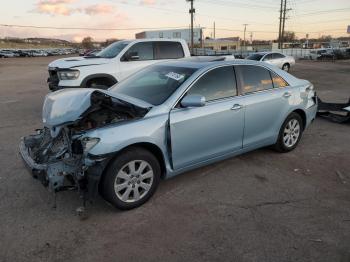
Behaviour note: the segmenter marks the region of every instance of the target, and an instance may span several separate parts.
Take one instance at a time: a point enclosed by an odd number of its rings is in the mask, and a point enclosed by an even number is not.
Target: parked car
[[[274,65],[283,70],[288,72],[289,71],[291,67],[295,65],[295,61],[294,57],[285,55],[277,52],[258,52],[252,54],[245,58],[249,60],[261,61]]]
[[[20,153],[34,175],[53,191],[76,188],[91,196],[98,190],[106,200],[116,207],[122,209],[130,209],[142,205],[153,195],[161,178],[169,178],[186,171],[262,147],[273,145],[278,152],[288,152],[296,148],[304,131],[316,116],[317,100],[313,85],[308,81],[299,79],[269,64],[246,60],[239,60],[212,62],[171,61],[150,66],[131,76],[107,90],[81,88],[60,90],[47,95],[43,108],[43,128],[34,135],[24,137],[20,144]]]
[[[310,59],[313,60],[332,60],[336,57],[335,56],[334,52],[332,48],[324,48],[326,49],[322,49],[314,50],[310,51]]]
[[[15,57],[15,54],[13,52],[9,51],[0,51],[0,58],[11,58]]]
[[[145,67],[163,60],[177,59],[179,58],[190,57],[190,52],[186,42],[184,40],[164,39],[139,39],[137,40],[115,42],[94,56],[66,58],[57,60],[49,64],[49,74],[48,83],[50,90],[55,91],[63,88],[84,87],[106,89],[111,86]]]

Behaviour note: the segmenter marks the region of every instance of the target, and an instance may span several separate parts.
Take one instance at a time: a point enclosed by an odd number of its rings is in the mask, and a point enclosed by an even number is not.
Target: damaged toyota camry
[[[43,105],[43,127],[34,134],[22,138],[20,145],[21,156],[33,175],[52,191],[56,192],[69,189],[77,189],[90,200],[99,192],[109,203],[123,210],[134,208],[143,204],[154,194],[161,179],[168,178],[186,171],[262,147],[273,145],[278,152],[288,152],[294,149],[300,141],[303,132],[315,117],[317,109],[317,100],[313,85],[308,81],[299,79],[277,68],[261,62],[238,60],[230,61],[202,62],[189,60],[163,63],[148,67],[107,90],[89,89],[67,89],[48,94]]]

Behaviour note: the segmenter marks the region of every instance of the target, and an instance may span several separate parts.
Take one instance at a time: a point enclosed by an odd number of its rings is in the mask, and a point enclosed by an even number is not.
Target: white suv
[[[106,89],[132,74],[149,65],[151,65],[161,60],[167,60],[183,58],[191,56],[187,43],[181,39],[141,39],[137,40],[128,40],[116,42],[112,44],[94,56],[76,57],[60,59],[49,64],[49,74],[48,83],[50,90],[54,91],[65,88],[83,87]]]

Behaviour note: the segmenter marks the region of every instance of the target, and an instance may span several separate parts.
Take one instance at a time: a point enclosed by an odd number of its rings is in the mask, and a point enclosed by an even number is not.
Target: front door
[[[121,73],[120,81],[127,77],[135,73],[144,68],[157,62],[154,57],[154,51],[153,42],[141,42],[135,44],[131,47],[129,49],[124,55],[121,59],[120,69]]]
[[[237,96],[237,90],[234,70],[232,66],[224,66],[212,70],[204,74],[190,89],[186,95],[195,94],[204,96],[207,101],[206,105],[202,107],[185,108],[177,107],[170,112],[170,122],[171,144],[173,166],[175,170],[189,166],[204,161],[236,151],[242,148],[244,116],[244,108],[242,105],[243,98]]]

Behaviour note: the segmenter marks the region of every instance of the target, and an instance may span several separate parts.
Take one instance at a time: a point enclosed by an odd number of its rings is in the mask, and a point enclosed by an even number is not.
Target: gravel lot
[[[90,218],[82,222],[75,216],[75,209],[82,204],[75,192],[65,192],[58,194],[57,209],[53,209],[53,198],[39,182],[31,178],[21,161],[17,147],[20,137],[30,133],[41,125],[41,109],[43,100],[48,91],[46,84],[48,62],[56,58],[44,58],[0,59],[0,166],[0,261],[191,261],[305,261],[350,262],[350,126],[333,123],[319,118],[306,132],[298,148],[289,154],[279,154],[265,148],[213,165],[190,172],[161,183],[159,190],[149,202],[140,208],[126,212],[117,211],[100,198],[89,208]],[[321,97],[326,100],[346,102],[350,95],[350,62],[306,62],[299,62],[291,72],[299,77],[312,81]]]

